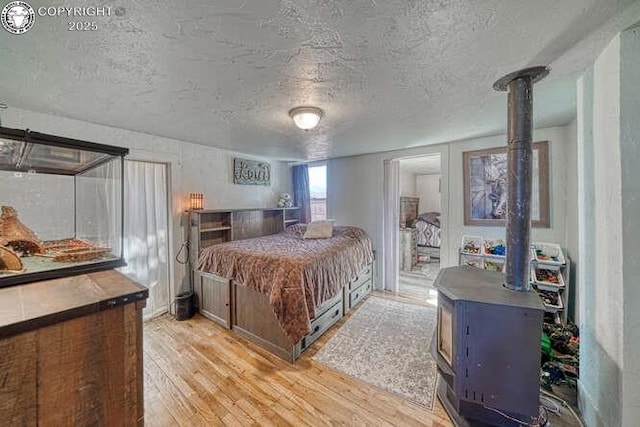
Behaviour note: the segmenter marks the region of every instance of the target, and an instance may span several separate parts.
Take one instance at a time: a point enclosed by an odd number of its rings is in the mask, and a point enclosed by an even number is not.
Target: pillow
[[[328,238],[332,237],[333,231],[333,225],[332,221],[324,220],[318,221],[313,221],[307,225],[307,229],[302,238],[307,239]]]

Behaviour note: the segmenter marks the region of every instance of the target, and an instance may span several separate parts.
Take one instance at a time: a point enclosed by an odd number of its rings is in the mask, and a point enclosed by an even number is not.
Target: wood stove
[[[506,275],[466,266],[449,268],[441,271],[434,284],[438,290],[438,322],[434,353],[441,378],[437,394],[457,426],[482,425],[516,426],[523,424],[528,425],[539,418],[539,405],[540,338],[542,330],[543,306],[536,293],[531,291],[529,280],[531,195],[533,100],[532,85],[546,76],[550,70],[546,67],[531,67],[506,75],[494,83],[494,89],[508,92],[508,135]]]
[[[456,425],[461,426],[491,425],[510,426],[519,424],[506,417],[510,417],[530,424],[533,417],[537,417],[539,407],[540,340],[542,329],[543,307],[535,291],[518,292],[504,288],[505,274],[465,266],[442,269],[434,284],[438,290],[438,326],[434,340],[433,351],[440,376],[438,396]]]

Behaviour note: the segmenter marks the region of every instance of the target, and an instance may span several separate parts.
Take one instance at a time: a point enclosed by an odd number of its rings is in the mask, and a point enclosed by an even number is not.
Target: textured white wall
[[[441,212],[441,201],[440,184],[441,174],[433,174],[431,175],[416,175],[416,192],[419,198],[419,213],[430,212]]]
[[[622,297],[624,308],[623,321],[624,325],[623,342],[624,357],[623,364],[623,425],[637,425],[640,418],[640,309],[640,213],[640,143],[640,85],[638,79],[640,75],[640,26],[636,25],[635,29],[626,30],[621,37],[620,87],[624,88],[620,94],[620,156],[621,160],[622,226],[623,245],[622,249],[624,292]]]
[[[163,162],[169,164],[171,180],[170,186],[171,192],[172,249],[171,256],[177,253],[186,235],[184,210],[188,207],[188,192],[200,192],[204,194],[206,208],[226,208],[271,207],[276,205],[280,192],[292,192],[290,168],[284,162],[271,161],[272,173],[270,186],[236,185],[232,182],[232,159],[236,156],[247,158],[253,157],[233,152],[141,133],[94,124],[20,109],[11,108],[2,112],[2,123],[4,127],[28,128],[34,131],[112,145],[127,147],[132,151],[128,159]],[[174,291],[178,292],[187,287],[187,278],[185,266],[173,262]],[[50,210],[40,212],[52,222],[59,215]]]
[[[400,169],[400,196],[410,196],[414,197],[417,196],[416,181],[416,176],[414,173],[404,170]]]
[[[603,52],[594,65],[593,132],[594,141],[595,207],[595,243],[599,260],[596,271],[596,287],[595,292],[596,312],[591,315],[595,322],[595,333],[599,343],[618,366],[622,366],[622,315],[623,311],[622,292],[622,257],[621,246],[622,232],[620,207],[621,203],[619,112],[620,81],[619,77],[620,69],[620,40],[618,36]]]
[[[640,209],[640,172],[637,167],[640,162],[640,125],[637,118],[640,107],[640,89],[637,84],[640,73],[640,36],[637,29],[624,32],[612,40],[578,84],[578,141],[579,261],[581,348],[580,355],[582,375],[579,382],[579,403],[587,425],[636,426],[640,417],[640,290],[640,228],[638,224]]]
[[[571,260],[571,275],[573,279],[572,287],[571,291],[573,300],[576,305],[573,314],[573,321],[579,325],[579,308],[577,304],[579,300],[578,293],[579,289],[579,285],[576,281],[578,264],[577,263],[579,255],[578,228],[578,157],[577,134],[577,120],[573,120],[566,128],[565,160],[566,168],[566,185],[564,188],[564,197],[566,201],[565,238],[567,254]]]

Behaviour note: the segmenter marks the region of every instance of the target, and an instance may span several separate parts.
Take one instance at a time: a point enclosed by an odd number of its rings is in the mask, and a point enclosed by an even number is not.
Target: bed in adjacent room
[[[364,285],[371,289],[373,255],[371,241],[363,229],[355,227],[334,227],[328,238],[305,239],[306,225],[296,224],[277,234],[213,245],[204,249],[199,258],[198,274],[201,280],[200,293],[206,292],[205,283],[212,280],[219,287],[229,286],[229,328],[281,357],[293,361],[314,341],[341,317],[344,311],[357,303],[364,292]],[[199,299],[208,297],[200,294]]]
[[[440,212],[428,212],[419,214],[412,224],[417,230],[417,243],[420,253],[420,248],[423,248],[425,253],[429,254],[430,256],[439,258],[439,252],[441,244],[441,235]]]

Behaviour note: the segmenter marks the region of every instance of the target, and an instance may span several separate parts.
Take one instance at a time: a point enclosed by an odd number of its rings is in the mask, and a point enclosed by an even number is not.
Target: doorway
[[[400,296],[417,299],[434,304],[436,292],[432,285],[440,269],[442,233],[441,214],[442,210],[441,195],[442,183],[441,154],[431,154],[398,160],[399,169],[398,190],[399,199],[398,212],[398,228],[399,232],[398,249],[399,274],[397,291]]]
[[[124,204],[124,256],[127,266],[121,269],[121,272],[149,289],[149,297],[142,316],[145,320],[169,312],[170,296],[169,231],[168,164],[126,160],[125,165]]]

